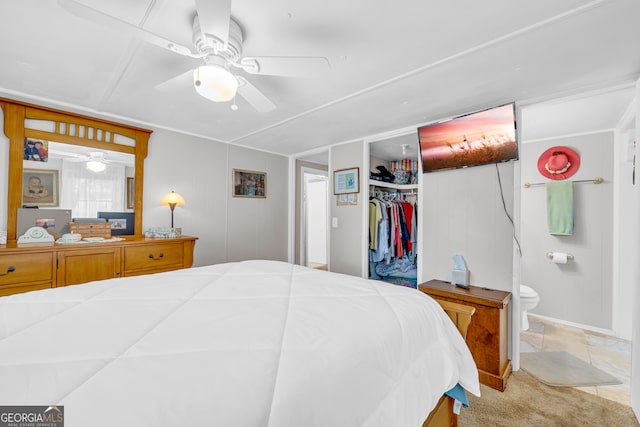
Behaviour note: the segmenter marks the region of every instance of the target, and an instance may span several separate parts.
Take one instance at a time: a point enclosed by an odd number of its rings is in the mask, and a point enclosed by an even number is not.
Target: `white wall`
[[[288,257],[288,231],[289,163],[287,157],[247,149],[231,145],[229,153],[229,169],[228,176],[231,177],[231,168],[267,172],[267,197],[263,199],[240,198],[232,197],[228,191],[228,210],[227,261],[232,261],[250,259],[265,259],[287,261]]]
[[[145,163],[145,177],[143,227],[170,226],[170,213],[167,206],[161,206],[159,202],[163,195],[174,189],[185,198],[186,206],[175,208],[174,225],[183,229],[183,234],[198,237],[194,257],[194,266],[257,258],[287,261],[287,229],[288,161],[286,157],[215,142],[164,130],[158,130],[151,135],[148,156]],[[231,195],[232,168],[267,172],[267,195],[266,199],[236,198]]]
[[[503,208],[495,164],[456,170],[452,170],[423,174],[423,203],[422,207],[423,227],[421,238],[424,252],[422,259],[423,280],[437,279],[450,281],[454,254],[459,254],[463,256],[470,271],[470,284],[511,292],[513,287],[513,228]],[[498,164],[505,202],[509,215],[513,214],[514,162]]]
[[[365,217],[363,213],[363,206],[368,206],[368,200],[362,200],[364,196],[363,187],[368,181],[368,170],[364,169],[363,161],[364,157],[364,142],[353,142],[331,147],[330,153],[329,186],[330,199],[329,206],[329,222],[336,218],[338,222],[338,228],[330,227],[330,234],[329,267],[331,271],[362,277],[366,252],[364,231]],[[333,171],[354,167],[360,167],[360,191],[357,205],[337,206],[336,198],[333,194]]]
[[[521,240],[523,255],[521,261],[521,282],[535,289],[540,296],[540,302],[532,313],[580,324],[606,329],[612,329],[613,244],[613,131],[557,138],[537,142],[529,142],[521,145],[521,165],[522,181],[534,183],[549,181],[537,170],[537,161],[541,153],[552,146],[569,146],[581,155],[580,169],[569,179],[573,181],[604,177],[604,184],[574,183],[574,232],[572,236],[556,236],[548,234],[546,211],[546,191],[544,185],[521,190]],[[574,254],[575,259],[563,265],[551,263],[544,255],[548,252],[562,252]]]

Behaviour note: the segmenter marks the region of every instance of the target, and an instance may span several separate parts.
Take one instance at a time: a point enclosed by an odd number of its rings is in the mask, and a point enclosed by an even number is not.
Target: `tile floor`
[[[520,333],[520,352],[551,351],[565,351],[620,379],[622,384],[609,386],[577,387],[580,390],[630,406],[631,342],[610,336],[561,324],[529,315],[530,329]]]

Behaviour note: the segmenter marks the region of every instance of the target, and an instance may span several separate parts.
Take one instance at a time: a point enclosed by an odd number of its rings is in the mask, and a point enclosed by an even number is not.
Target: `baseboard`
[[[553,318],[532,313],[528,311],[528,315],[531,317],[536,318],[550,322],[556,323],[567,326],[573,327],[598,333],[609,336],[618,337],[615,331],[596,327],[559,319]]]

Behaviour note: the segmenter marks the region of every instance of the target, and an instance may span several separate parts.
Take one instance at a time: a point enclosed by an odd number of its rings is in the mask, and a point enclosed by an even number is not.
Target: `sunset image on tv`
[[[514,103],[456,118],[451,120],[422,127],[418,129],[423,172],[429,172],[437,170],[457,168],[500,162],[517,159],[517,150]]]

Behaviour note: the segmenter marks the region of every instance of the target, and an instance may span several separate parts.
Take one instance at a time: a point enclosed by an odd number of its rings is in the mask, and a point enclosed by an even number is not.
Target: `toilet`
[[[538,293],[533,289],[525,285],[520,285],[520,301],[521,323],[521,331],[525,331],[529,329],[529,323],[527,315],[528,311],[536,307],[540,299]]]

